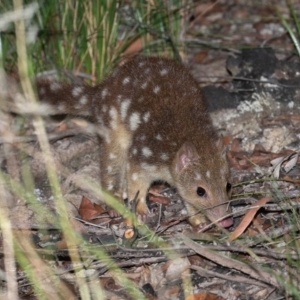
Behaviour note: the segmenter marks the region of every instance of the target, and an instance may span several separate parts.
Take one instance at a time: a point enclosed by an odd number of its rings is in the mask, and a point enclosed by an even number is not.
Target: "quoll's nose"
[[[219,225],[224,228],[225,228],[229,227],[233,225],[233,218],[230,217],[230,218],[225,219],[219,222]]]

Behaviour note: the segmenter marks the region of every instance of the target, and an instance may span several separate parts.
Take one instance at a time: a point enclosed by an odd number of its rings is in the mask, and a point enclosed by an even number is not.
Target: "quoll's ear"
[[[176,155],[176,171],[179,172],[184,168],[191,164],[194,160],[195,161],[199,159],[199,157],[198,153],[193,143],[189,142],[185,142],[178,151]]]

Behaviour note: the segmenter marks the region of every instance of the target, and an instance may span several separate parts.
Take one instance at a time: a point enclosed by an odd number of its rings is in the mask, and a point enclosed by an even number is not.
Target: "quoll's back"
[[[193,226],[200,226],[205,222],[204,213],[208,219],[215,221],[225,217],[230,211],[227,206],[230,191],[229,176],[229,170],[222,143],[218,138],[204,104],[202,93],[195,80],[184,67],[170,59],[149,57],[138,57],[117,68],[101,83],[95,87],[64,85],[57,83],[38,86],[39,95],[42,100],[56,106],[59,112],[81,115],[91,115],[94,122],[107,128],[107,133],[101,144],[101,185],[119,198],[133,199],[139,190],[137,202],[137,212],[142,215],[146,215],[148,211],[146,199],[148,189],[152,182],[160,180],[168,183],[176,188],[183,199],[190,215],[190,221]],[[226,218],[218,224],[227,227],[232,224],[232,218]]]

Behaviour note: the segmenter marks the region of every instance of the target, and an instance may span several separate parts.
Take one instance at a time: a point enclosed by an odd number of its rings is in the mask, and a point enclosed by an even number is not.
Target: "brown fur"
[[[117,69],[101,83],[95,87],[65,85],[57,83],[39,84],[38,89],[39,95],[42,100],[56,106],[58,113],[66,113],[76,115],[90,115],[93,122],[105,126],[108,130],[108,136],[102,141],[101,150],[102,186],[119,197],[126,196],[132,200],[139,190],[137,210],[141,214],[147,214],[146,197],[148,189],[152,182],[159,180],[168,182],[171,186],[175,186],[185,202],[188,211],[191,216],[190,221],[193,225],[204,224],[204,213],[212,222],[225,217],[230,211],[226,203],[229,198],[230,186],[227,186],[229,179],[229,169],[227,164],[223,147],[218,138],[204,104],[202,93],[194,79],[184,67],[169,59],[137,57]],[[200,196],[196,193],[199,186],[205,189],[205,194]],[[220,225],[227,226],[232,224],[231,219],[227,219]],[[200,210],[203,214],[198,214]]]

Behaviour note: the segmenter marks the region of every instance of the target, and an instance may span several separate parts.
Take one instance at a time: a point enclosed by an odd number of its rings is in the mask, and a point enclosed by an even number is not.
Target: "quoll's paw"
[[[195,231],[201,230],[202,229],[211,223],[212,222],[207,222],[206,218],[202,215],[200,214],[198,214],[194,216],[189,218],[188,220],[191,225]],[[227,218],[218,222],[218,226],[225,228],[231,227],[233,224],[233,218],[229,217],[231,218]]]
[[[196,227],[202,228],[206,225],[207,221],[205,217],[201,214],[197,214],[193,216],[188,219],[188,223],[189,222],[191,226]]]
[[[108,208],[108,213],[111,218],[115,218],[120,217],[120,213],[115,210],[111,208]]]
[[[227,228],[232,226],[233,224],[233,218],[230,217],[230,218],[225,219],[221,221],[219,221],[219,225],[224,228]]]
[[[124,210],[125,206],[124,201],[121,195],[122,194],[118,192],[114,192],[113,195],[116,201],[117,200],[119,202],[118,209],[118,211],[114,209],[110,206],[109,207],[109,203],[107,203],[107,211],[110,217],[113,218],[117,218],[121,216],[124,216],[125,211]],[[116,202],[115,204],[117,204]]]
[[[145,222],[147,217],[149,214],[149,210],[147,204],[143,201],[140,200],[136,205],[136,212],[137,216],[141,221]]]

